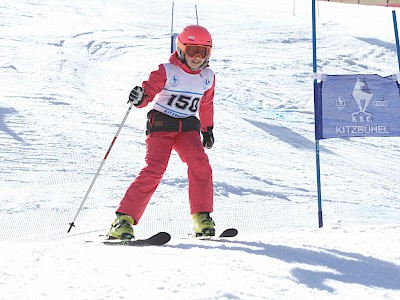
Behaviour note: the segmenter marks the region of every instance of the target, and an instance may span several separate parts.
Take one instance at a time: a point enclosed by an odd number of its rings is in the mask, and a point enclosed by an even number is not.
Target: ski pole
[[[75,222],[84,204],[87,199],[90,192],[102,168],[114,144],[126,120],[133,106],[133,105],[132,101],[131,103],[113,139],[101,163],[89,187],[84,197],[72,222],[68,224],[70,225],[70,226],[68,230],[68,234],[71,231],[72,227],[75,227]]]

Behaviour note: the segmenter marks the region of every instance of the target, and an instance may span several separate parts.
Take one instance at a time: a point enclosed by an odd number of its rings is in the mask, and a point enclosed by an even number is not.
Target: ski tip
[[[234,237],[238,234],[238,230],[234,228],[229,228],[225,230],[220,234],[219,238],[220,237]]]
[[[162,240],[166,242],[163,243],[166,243],[170,241],[171,239],[171,235],[169,233],[165,232],[160,232],[155,235],[156,236]]]

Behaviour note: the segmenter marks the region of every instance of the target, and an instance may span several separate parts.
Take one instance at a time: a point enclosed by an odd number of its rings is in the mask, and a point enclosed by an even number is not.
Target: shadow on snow
[[[25,143],[25,141],[16,133],[10,129],[7,125],[5,121],[5,118],[7,114],[14,114],[18,112],[15,109],[11,108],[4,108],[0,107],[0,130],[9,135],[16,140],[22,143]]]
[[[295,266],[291,271],[292,275],[299,283],[304,284],[308,287],[327,291],[332,293],[336,290],[326,283],[329,280],[333,280],[348,283],[358,284],[369,287],[375,287],[394,290],[400,290],[400,266],[393,263],[356,253],[346,252],[333,249],[321,248],[305,249],[307,248],[298,248],[281,245],[273,245],[260,242],[250,242],[230,240],[231,241],[224,241],[224,245],[213,245],[213,241],[203,241],[202,244],[180,244],[170,247],[184,249],[200,248],[211,249],[218,249],[232,251],[241,251],[251,254],[260,255],[280,260],[292,264],[300,264],[307,265],[310,267]],[[315,270],[315,267],[322,268],[324,267],[330,270]]]
[[[277,125],[269,124],[261,122],[245,119],[247,121],[253,125],[261,129],[271,135],[292,146],[298,149],[311,150],[315,150],[315,143],[312,141],[286,127]],[[333,152],[321,146],[320,149],[326,153],[333,154]]]

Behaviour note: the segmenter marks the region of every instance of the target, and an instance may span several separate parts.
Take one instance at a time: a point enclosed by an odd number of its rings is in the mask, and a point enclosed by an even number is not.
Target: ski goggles
[[[211,52],[211,47],[209,46],[191,45],[187,45],[181,44],[183,48],[179,47],[184,51],[184,53],[191,57],[199,56],[203,59],[204,59],[210,56]]]

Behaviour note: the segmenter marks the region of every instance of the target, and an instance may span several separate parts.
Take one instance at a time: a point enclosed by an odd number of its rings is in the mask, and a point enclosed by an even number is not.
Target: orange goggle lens
[[[185,51],[184,51],[188,56],[193,57],[197,56],[198,55],[202,58],[204,59],[211,55],[211,47],[207,46],[189,45],[185,45]]]

